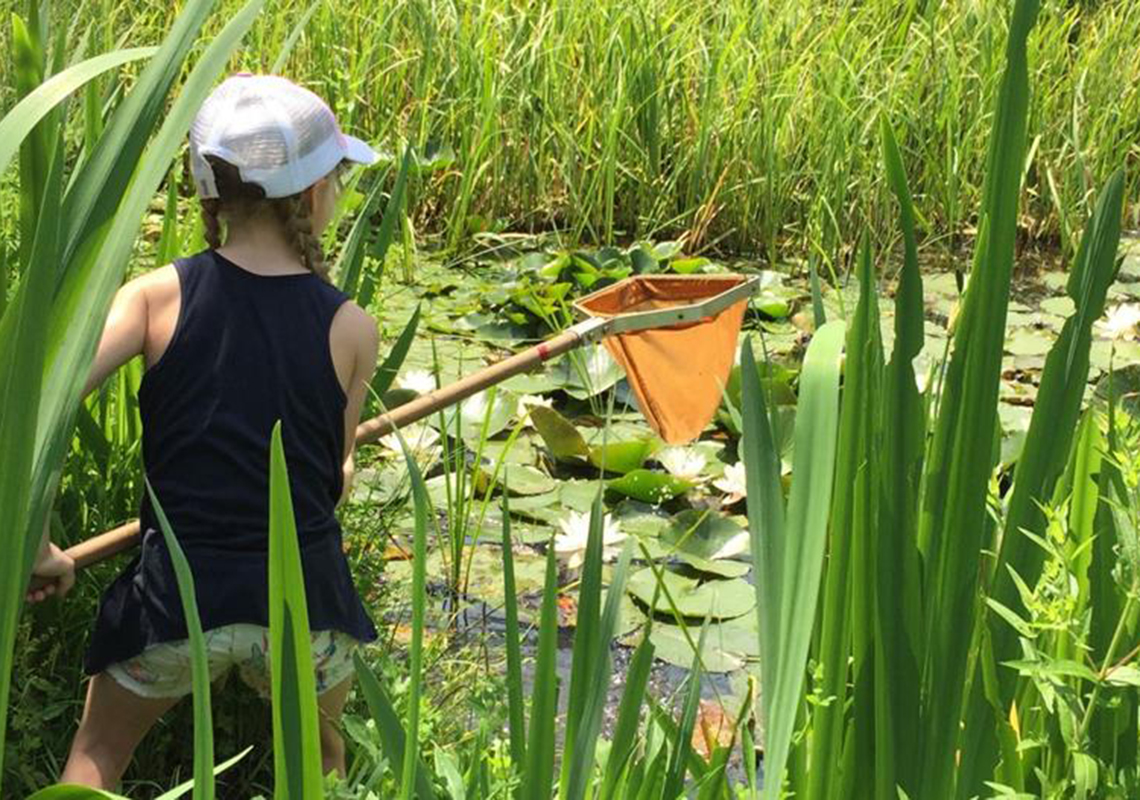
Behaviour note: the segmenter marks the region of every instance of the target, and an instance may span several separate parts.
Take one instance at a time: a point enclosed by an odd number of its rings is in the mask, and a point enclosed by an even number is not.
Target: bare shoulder
[[[350,300],[341,305],[333,319],[330,335],[334,347],[345,347],[363,356],[370,354],[374,356],[378,348],[379,335],[375,319],[354,302]]]
[[[176,300],[180,298],[180,284],[178,275],[173,263],[143,274],[127,282],[121,291],[128,293],[141,293],[152,306],[161,306]]]

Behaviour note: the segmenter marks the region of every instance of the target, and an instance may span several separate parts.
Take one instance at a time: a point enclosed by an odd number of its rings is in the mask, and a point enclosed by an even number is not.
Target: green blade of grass
[[[950,797],[955,783],[954,768],[974,618],[972,610],[978,585],[978,561],[986,542],[986,497],[993,458],[993,437],[997,424],[997,401],[1024,160],[1029,93],[1026,42],[1037,16],[1038,0],[1018,0],[1013,10],[1006,52],[1006,64],[997,100],[987,163],[986,183],[973,268],[959,318],[942,393],[927,474],[920,541],[927,563],[929,605],[924,611],[928,641],[923,664],[923,720],[918,796]]]
[[[800,379],[800,397],[795,426],[795,463],[786,521],[782,517],[778,457],[772,443],[758,374],[750,346],[746,345],[742,357],[742,401],[745,433],[742,443],[749,493],[749,521],[757,584],[761,655],[765,665],[762,691],[767,733],[765,797],[778,797],[790,747],[816,612],[833,480],[839,419],[838,386],[845,327],[842,322],[831,322],[818,329],[809,346]]]
[[[618,626],[622,598],[625,594],[630,562],[633,552],[632,541],[627,541],[612,575],[607,591],[605,604],[600,618],[596,620],[578,621],[576,636],[587,636],[594,640],[594,660],[588,664],[588,682],[584,687],[584,697],[573,750],[573,758],[569,770],[564,797],[570,800],[582,800],[587,794],[589,776],[594,767],[596,746],[608,697],[612,668],[610,645]],[[600,525],[603,512],[599,495],[593,512],[599,519],[599,546],[597,554],[599,577],[602,558],[601,546],[602,530]]]
[[[270,458],[269,549],[269,605],[275,795],[280,800],[321,797],[323,782],[318,707],[304,579],[287,467],[282,440],[282,426],[279,420],[273,428]]]
[[[412,632],[409,663],[409,705],[400,796],[404,800],[411,800],[415,795],[417,770],[416,765],[419,759],[420,708],[422,691],[423,650],[426,604],[427,527],[431,509],[431,503],[421,470],[413,452],[397,430],[412,490],[414,521],[412,587]]]
[[[555,717],[557,712],[558,680],[556,668],[558,624],[557,613],[557,570],[553,542],[549,542],[547,549],[544,592],[540,615],[539,634],[528,734],[526,761],[518,797],[522,800],[549,800],[553,778],[555,741],[554,737]]]
[[[560,781],[559,795],[562,800],[567,800],[571,766],[576,763],[575,753],[578,732],[584,713],[595,667],[602,658],[601,648],[609,642],[608,638],[602,643],[594,634],[599,624],[604,526],[604,508],[602,504],[602,491],[599,486],[592,504],[586,548],[582,564],[577,606],[577,620],[573,645],[569,693],[565,725],[566,734]]]
[[[5,171],[18,150],[21,143],[48,114],[77,90],[104,73],[129,62],[149,58],[157,52],[158,48],[146,47],[121,50],[96,56],[73,66],[51,77],[20,100],[0,121],[0,172]]]
[[[0,339],[0,473],[0,523],[9,536],[8,554],[0,568],[0,753],[5,743],[8,701],[11,684],[12,655],[24,593],[37,552],[46,513],[37,514],[37,505],[45,505],[32,478],[36,441],[37,413],[43,393],[43,363],[46,356],[46,337],[54,279],[52,268],[59,245],[59,210],[62,175],[63,131],[56,131],[57,149],[42,197],[43,204],[31,250],[32,258],[13,302],[6,308],[4,322],[10,322],[13,335],[8,339]]]
[[[338,257],[334,273],[337,277],[340,288],[349,296],[356,296],[359,288],[366,243],[373,216],[383,195],[387,170],[377,176],[374,184],[361,207]]]
[[[214,750],[210,690],[210,674],[206,646],[197,605],[194,579],[188,562],[149,480],[145,485],[173,565],[186,624],[190,651],[194,733],[194,787],[193,800],[211,800],[215,796],[214,773]]]
[[[503,491],[502,496],[502,541],[504,592],[505,644],[507,664],[508,717],[511,760],[516,770],[524,764],[526,751],[525,711],[523,697],[522,660],[518,615],[517,589],[515,579],[509,503],[509,492]],[[504,475],[504,484],[508,478]]]
[[[377,263],[376,274],[366,270],[362,276],[360,288],[356,301],[364,308],[368,307],[383,277],[387,253],[395,237],[398,222],[402,216],[408,175],[414,155],[410,143],[406,148],[393,190],[385,207],[383,218],[375,241],[371,249],[371,254]]]
[[[619,706],[609,755],[607,761],[599,800],[612,800],[624,775],[628,773],[628,766],[632,760],[640,718],[640,714],[651,669],[655,649],[646,631],[633,655],[625,679],[625,685]]]
[[[915,788],[920,680],[919,657],[923,597],[916,534],[926,422],[922,399],[917,388],[913,360],[922,350],[924,309],[913,206],[907,176],[893,131],[885,116],[881,118],[881,136],[886,176],[899,207],[899,223],[904,237],[904,259],[895,299],[895,344],[884,378],[884,396],[879,427],[881,438],[881,495],[879,499],[879,543],[876,554],[875,669],[875,784],[877,797],[888,796],[897,785],[912,796]]]
[[[282,45],[270,70],[270,74],[280,74],[284,72],[291,54],[313,16],[324,4],[324,0],[313,0],[296,24]]]
[[[1117,275],[1124,185],[1122,171],[1115,172],[1101,192],[1094,215],[1084,235],[1066,288],[1077,309],[1067,320],[1046,359],[1025,446],[1016,468],[1006,515],[1000,552],[993,575],[992,599],[1018,612],[1023,608],[1020,594],[1010,574],[1010,567],[1031,585],[1036,584],[1043,562],[1045,552],[1020,532],[1028,530],[1042,536],[1046,523],[1041,504],[1047,501],[1069,455],[1088,376],[1093,322],[1103,314],[1108,290]],[[966,727],[962,761],[965,786],[978,793],[992,771],[995,753],[994,726],[1006,712],[997,709],[998,721]],[[1000,664],[1021,656],[1017,632],[999,619],[987,616],[995,659]],[[1014,670],[998,670],[998,695],[1005,706],[1012,702],[1016,674]],[[976,682],[969,699],[968,718],[979,721],[985,718],[981,689]]]
[[[703,649],[708,628],[706,624],[702,629],[689,674],[686,679],[688,689],[680,723],[671,736],[670,758],[665,771],[666,776],[662,797],[667,798],[681,797],[683,793],[684,779],[692,754],[692,735],[695,727],[700,698],[701,670],[700,653]]]
[[[417,304],[416,308],[403,329],[400,335],[377,370],[371,382],[371,392],[377,397],[382,397],[392,386],[405,360],[416,335],[421,315],[421,305]]]
[[[876,416],[879,404],[882,363],[877,291],[868,237],[864,237],[859,260],[860,297],[847,335],[842,408],[840,417],[837,461],[832,499],[830,548],[823,601],[819,657],[823,673],[820,688],[823,697],[832,699],[813,713],[812,764],[841,764],[847,711],[848,662],[853,653],[857,688],[874,686],[872,681],[858,681],[859,675],[870,662],[869,655],[873,571],[870,559],[874,552],[871,539],[874,528],[877,465]],[[808,797],[830,797],[843,777],[838,769],[813,769],[809,774]],[[860,707],[856,697],[855,722],[869,725],[874,719],[873,709]],[[869,747],[874,731],[865,743]],[[856,757],[857,764],[867,765]]]

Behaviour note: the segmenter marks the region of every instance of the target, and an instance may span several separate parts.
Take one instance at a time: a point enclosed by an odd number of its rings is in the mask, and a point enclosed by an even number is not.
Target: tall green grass
[[[310,14],[310,0],[283,0],[255,29],[242,63],[249,69],[281,68],[331,99],[347,126],[368,131],[395,152],[405,140],[423,151],[448,148],[456,159],[447,171],[410,183],[419,230],[442,233],[454,247],[482,228],[556,229],[578,239],[690,237],[691,243],[796,262],[811,254],[838,271],[854,265],[855,247],[867,230],[881,249],[893,236],[886,178],[878,163],[875,118],[887,112],[909,161],[918,235],[926,244],[973,242],[987,171],[982,160],[1008,23],[1005,5],[964,0],[919,4],[879,0],[818,6],[795,0],[765,0],[761,3],[660,0],[587,4],[573,2],[452,4],[438,0],[351,2],[331,0]],[[1033,95],[1029,114],[1033,153],[1025,166],[1022,235],[1058,242],[1073,257],[1077,234],[1092,211],[1093,177],[1139,159],[1135,120],[1140,117],[1140,22],[1129,0],[1046,4],[1026,48],[1037,82],[1049,89]],[[111,5],[92,37],[129,35],[132,43],[156,42],[164,30],[169,6],[156,0]],[[303,21],[304,27],[283,65],[277,55]],[[1138,171],[1129,169],[1125,197],[1136,198]],[[70,20],[80,0],[57,9]]]

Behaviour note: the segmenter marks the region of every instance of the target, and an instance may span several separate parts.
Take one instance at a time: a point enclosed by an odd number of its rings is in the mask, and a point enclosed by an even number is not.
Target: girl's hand
[[[62,597],[71,589],[75,581],[75,563],[67,553],[54,544],[48,542],[42,551],[33,569],[33,579],[40,578],[49,581],[38,588],[28,590],[26,597],[28,603],[38,603],[54,595]]]

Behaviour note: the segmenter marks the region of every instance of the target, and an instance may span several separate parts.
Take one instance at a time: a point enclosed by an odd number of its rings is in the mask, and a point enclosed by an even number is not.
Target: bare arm
[[[376,370],[379,338],[375,322],[368,314],[352,303],[346,303],[334,319],[332,335],[334,348],[345,347],[352,353],[353,366],[346,393],[347,399],[344,418],[344,484],[340,500],[342,504],[350,493],[354,467],[355,432],[360,420],[370,382]]]
[[[121,366],[143,352],[147,333],[148,311],[144,279],[136,279],[123,286],[115,296],[101,339],[84,388],[84,397],[101,385],[104,380]],[[39,602],[50,596],[66,594],[74,583],[74,562],[64,551],[50,541],[48,525],[46,521],[32,575],[52,580],[39,589],[27,593],[28,602]]]
[[[144,352],[148,323],[148,308],[144,277],[128,283],[121,288],[115,297],[107,319],[101,339],[84,388],[84,397],[97,388],[120,367]]]

